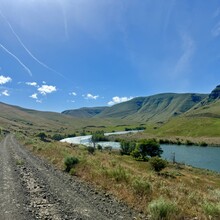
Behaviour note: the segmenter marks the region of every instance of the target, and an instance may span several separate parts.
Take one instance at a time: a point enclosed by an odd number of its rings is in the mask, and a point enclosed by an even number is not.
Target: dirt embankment
[[[107,194],[104,194],[93,189],[79,180],[78,179],[74,179],[66,174],[55,169],[39,158],[34,156],[19,144],[13,135],[8,135],[0,144],[0,214],[0,219],[4,220],[43,219],[53,219],[57,220],[70,219],[93,219],[97,220],[118,219],[137,219],[138,214],[133,211]]]

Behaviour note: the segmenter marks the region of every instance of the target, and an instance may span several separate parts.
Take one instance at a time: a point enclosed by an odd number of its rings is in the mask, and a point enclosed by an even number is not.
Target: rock
[[[218,85],[211,93],[209,96],[209,99],[213,100],[218,99],[220,98],[220,85]]]

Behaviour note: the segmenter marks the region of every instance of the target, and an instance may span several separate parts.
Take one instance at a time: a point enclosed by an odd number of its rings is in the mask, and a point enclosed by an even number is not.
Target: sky
[[[205,1],[197,0],[49,0],[0,0],[0,101],[6,103],[36,110],[61,112],[63,110],[97,106],[110,106],[137,97],[169,92],[182,93],[190,92],[197,93],[210,93],[220,81],[220,0]]]

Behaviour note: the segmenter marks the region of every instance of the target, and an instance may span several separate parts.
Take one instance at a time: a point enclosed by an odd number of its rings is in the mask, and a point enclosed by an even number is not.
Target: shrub
[[[141,179],[135,179],[134,181],[133,179],[132,186],[132,187],[136,194],[143,195],[150,194],[152,190],[152,187],[150,183],[145,180]]]
[[[52,137],[53,140],[59,141],[65,138],[65,136],[60,134],[54,134]]]
[[[65,170],[66,172],[70,172],[70,171],[75,165],[79,163],[79,159],[75,157],[71,156],[69,156],[65,158],[64,163],[66,167]]]
[[[76,171],[74,167],[70,169],[69,174],[72,175],[72,176],[76,174]]]
[[[207,202],[205,202],[202,207],[204,211],[205,214],[212,217],[217,217],[215,218],[219,217],[220,219],[220,203],[216,204]]]
[[[103,147],[102,146],[98,144],[97,147],[98,150],[101,151],[103,150]]]
[[[135,148],[136,144],[135,142],[131,142],[123,140],[123,141],[120,142],[120,151],[121,155],[130,155],[131,153]]]
[[[188,140],[186,140],[185,144],[189,146],[193,145],[194,143],[192,141]]]
[[[88,146],[87,149],[90,154],[94,154],[95,150],[95,148],[90,146]]]
[[[150,158],[149,162],[150,164],[154,171],[155,170],[157,172],[161,171],[163,169],[167,166],[167,161],[164,160],[158,157],[153,157],[151,158]]]
[[[175,203],[171,203],[170,201],[167,201],[162,198],[157,199],[159,200],[155,200],[151,202],[148,206],[148,212],[150,213],[151,217],[152,220],[168,220],[175,217],[176,212],[177,214],[178,209]]]
[[[199,145],[205,147],[209,145],[205,142],[203,140],[200,144],[199,142]]]
[[[127,172],[123,167],[119,166],[118,167],[110,171],[110,176],[111,176],[117,181],[115,182],[120,182],[125,181],[123,182],[128,182],[129,176]]]
[[[163,151],[160,146],[158,142],[154,139],[150,139],[148,140],[143,140],[139,141],[135,148],[131,153],[132,156],[136,158],[141,158],[142,160],[146,160],[147,158],[147,156],[153,157],[156,156],[160,157]]]
[[[39,137],[41,141],[46,141],[46,139],[47,135],[43,132],[41,132],[37,134],[37,137]]]

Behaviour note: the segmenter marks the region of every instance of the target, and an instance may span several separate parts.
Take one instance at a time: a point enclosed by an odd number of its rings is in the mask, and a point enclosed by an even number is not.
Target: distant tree
[[[47,136],[44,132],[39,132],[41,133],[37,134],[37,137],[39,137],[41,141],[45,141]]]
[[[65,136],[60,134],[54,134],[52,137],[53,140],[59,141],[65,138]]]
[[[95,147],[97,142],[102,141],[107,141],[108,140],[106,136],[104,135],[104,131],[97,131],[93,133],[92,134],[91,141],[93,144],[94,149]]]

